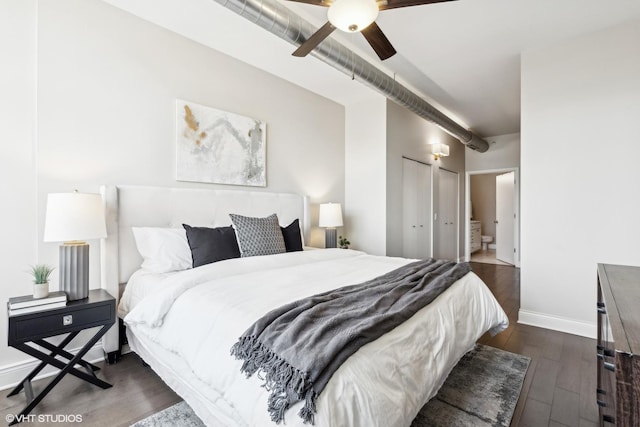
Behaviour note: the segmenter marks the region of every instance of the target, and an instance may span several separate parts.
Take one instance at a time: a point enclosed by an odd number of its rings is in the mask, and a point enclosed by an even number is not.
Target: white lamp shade
[[[319,227],[327,227],[331,228],[343,226],[343,222],[341,210],[341,205],[338,203],[328,203],[326,204],[320,204],[319,219]]]
[[[84,241],[85,240],[103,238],[107,236],[103,203],[100,194],[80,193],[54,193],[48,195],[44,232],[44,242]]]
[[[373,0],[335,0],[328,9],[328,18],[332,25],[343,31],[348,32],[361,31],[371,24],[375,20],[378,15],[379,11],[377,3]]]

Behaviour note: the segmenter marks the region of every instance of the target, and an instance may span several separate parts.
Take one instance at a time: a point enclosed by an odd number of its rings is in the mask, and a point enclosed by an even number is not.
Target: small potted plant
[[[45,298],[49,295],[49,277],[55,268],[45,264],[39,264],[31,267],[31,272],[33,276],[34,280],[33,297],[34,299]]]
[[[339,236],[339,241],[338,241],[340,249],[348,249],[350,244],[351,244],[349,240],[345,237],[341,236]]]

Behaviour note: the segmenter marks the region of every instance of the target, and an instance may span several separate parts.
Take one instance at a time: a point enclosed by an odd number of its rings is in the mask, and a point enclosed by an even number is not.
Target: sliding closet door
[[[408,258],[414,258],[417,253],[417,248],[416,225],[418,221],[417,216],[417,201],[415,196],[417,185],[417,162],[403,158],[403,249],[402,256]]]
[[[417,203],[417,215],[418,219],[417,230],[417,249],[415,258],[422,259],[429,259],[432,255],[432,223],[431,219],[432,203],[432,191],[431,166],[421,163],[416,162],[418,165],[418,170],[417,177],[418,183],[416,195]]]
[[[442,259],[456,260],[458,258],[457,253],[458,225],[458,174],[443,169],[439,169],[438,190],[438,201],[437,214],[435,222],[438,231],[436,241],[436,257]]]
[[[403,158],[403,256],[409,258],[425,259],[431,257],[431,191],[431,169],[430,165]]]

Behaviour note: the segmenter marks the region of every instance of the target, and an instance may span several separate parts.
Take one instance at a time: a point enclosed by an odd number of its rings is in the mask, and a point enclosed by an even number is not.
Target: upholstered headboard
[[[308,236],[310,228],[308,198],[296,194],[230,190],[224,190],[138,186],[102,186],[101,191],[104,200],[108,237],[101,242],[101,286],[117,299],[119,295],[119,284],[127,282],[132,273],[140,267],[142,260],[136,247],[131,227],[180,227],[184,223],[195,226],[205,226],[214,227],[230,225],[229,213],[262,217],[276,213],[282,225],[287,225],[298,217],[304,236]],[[106,352],[112,352],[118,349],[118,329],[116,324],[103,338],[103,346]]]

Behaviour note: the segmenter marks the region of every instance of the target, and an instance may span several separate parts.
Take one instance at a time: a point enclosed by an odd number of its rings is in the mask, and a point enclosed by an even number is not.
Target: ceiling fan
[[[396,51],[380,28],[375,22],[379,11],[398,8],[451,1],[456,0],[331,0],[290,0],[298,2],[321,6],[328,7],[328,22],[313,34],[293,52],[293,56],[302,57],[307,55],[337,28],[346,32],[361,32],[381,60],[385,60],[394,55]]]

